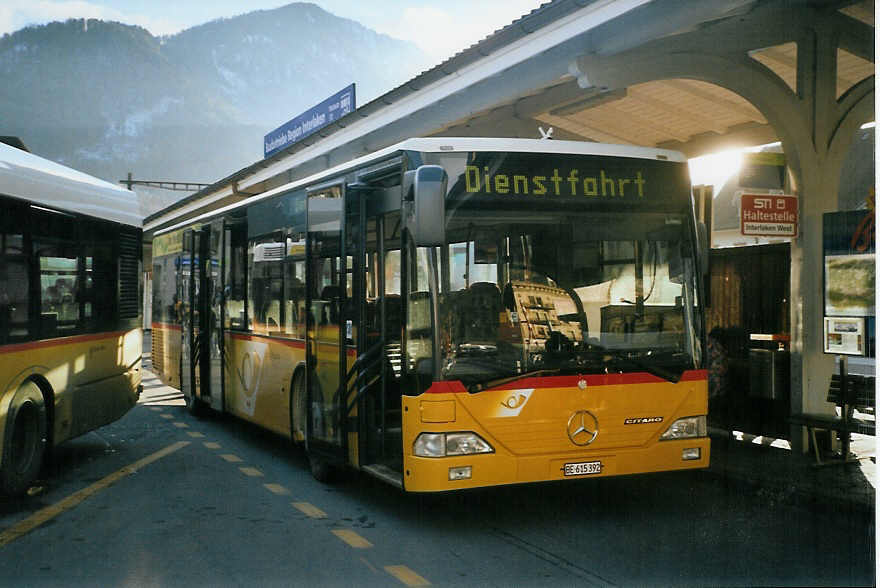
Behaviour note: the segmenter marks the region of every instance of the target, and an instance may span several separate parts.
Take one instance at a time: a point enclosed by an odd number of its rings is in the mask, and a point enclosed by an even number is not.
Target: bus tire
[[[325,460],[310,454],[309,459],[310,469],[313,477],[318,481],[322,483],[330,483],[335,481],[337,477],[337,469]]]
[[[10,496],[19,496],[26,493],[41,471],[47,447],[47,413],[45,401],[41,390],[34,382],[29,380],[21,385],[14,395],[7,414],[6,432],[3,447],[3,460],[0,466],[0,492]]]
[[[306,401],[305,374],[304,370],[300,369],[294,373],[291,381],[290,404],[291,434],[291,440],[298,443],[297,433],[301,434],[303,440],[305,439],[306,431]]]

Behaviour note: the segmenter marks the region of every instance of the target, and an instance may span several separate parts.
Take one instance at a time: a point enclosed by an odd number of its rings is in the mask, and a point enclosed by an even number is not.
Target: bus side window
[[[249,270],[248,307],[249,317],[252,321],[252,328],[255,332],[265,334],[280,334],[283,322],[281,314],[282,309],[284,252],[285,244],[276,237],[267,237],[250,243]]]
[[[113,307],[114,303],[117,275],[116,267],[118,262],[114,253],[112,243],[112,236],[104,234],[101,239],[86,245],[84,251],[84,255],[80,260],[81,274],[77,283],[77,300],[81,304],[83,320],[88,330],[99,330],[105,328],[115,328],[115,319],[116,311]]]
[[[23,235],[10,233],[0,233],[0,344],[25,339],[29,334],[29,327],[28,316],[29,307],[28,294],[29,274],[27,261],[23,254]]]
[[[79,306],[75,299],[78,260],[76,254],[68,251],[73,247],[65,247],[65,243],[34,242],[34,253],[38,260],[40,283],[39,299],[40,303],[40,337],[52,337],[76,333],[79,319]]]
[[[245,225],[235,225],[230,228],[228,233],[229,241],[228,252],[227,275],[224,282],[226,309],[225,314],[226,328],[244,330],[248,328],[247,318],[245,310],[246,274],[248,259]]]
[[[304,262],[288,262],[285,268],[284,293],[285,309],[285,335],[295,338],[305,338],[305,286],[303,280],[298,276],[304,274]]]

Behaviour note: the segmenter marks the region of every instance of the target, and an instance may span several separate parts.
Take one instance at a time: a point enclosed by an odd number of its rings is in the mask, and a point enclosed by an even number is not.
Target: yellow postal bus
[[[707,401],[700,261],[705,254],[694,217],[686,162],[680,154],[663,150],[562,141],[433,138],[413,139],[161,231],[154,240],[154,307],[162,314],[153,327],[155,365],[165,381],[181,387],[190,410],[212,409],[228,412],[303,444],[319,480],[343,465],[367,472],[410,492],[430,492],[484,486],[708,467]]]
[[[0,147],[0,302],[0,493],[19,494],[27,490],[40,471],[46,451],[64,441],[118,419],[135,404],[140,390],[142,342],[139,287],[141,255],[141,220],[136,196],[132,192],[2,143]]]

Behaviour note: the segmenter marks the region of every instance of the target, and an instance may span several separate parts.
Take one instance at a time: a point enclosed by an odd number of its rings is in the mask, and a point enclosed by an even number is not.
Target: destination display
[[[641,171],[635,171],[634,176],[618,177],[607,174],[604,169],[600,169],[598,176],[580,177],[580,171],[576,168],[571,169],[562,177],[559,168],[553,168],[551,175],[504,174],[500,173],[490,174],[488,165],[481,170],[476,166],[467,165],[465,169],[465,178],[466,192],[473,193],[484,191],[488,193],[524,195],[532,194],[538,196],[549,195],[562,195],[596,197],[618,197],[635,196],[643,199],[645,195],[645,181]]]
[[[463,204],[487,203],[544,206],[550,201],[562,205],[568,204],[612,209],[625,208],[648,211],[690,206],[690,188],[686,163],[677,164],[647,159],[586,155],[479,152],[468,155],[446,154],[435,161],[446,169],[450,179],[448,199]],[[424,155],[433,162],[428,153]]]

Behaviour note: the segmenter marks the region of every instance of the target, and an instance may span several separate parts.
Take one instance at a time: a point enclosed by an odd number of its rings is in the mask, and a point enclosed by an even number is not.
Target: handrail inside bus
[[[356,372],[357,374],[353,385],[358,388],[358,392],[346,407],[346,414],[351,411],[360,399],[366,393],[373,381],[366,385],[359,387],[358,386],[362,381],[372,370],[377,365],[381,365],[381,351],[384,347],[385,343],[385,339],[381,339],[360,356],[356,360],[352,367],[346,375],[338,390],[338,394],[345,392],[346,396],[352,387],[347,384],[352,377]],[[377,354],[380,355],[379,359],[371,361],[361,372],[357,373],[368,359]]]

